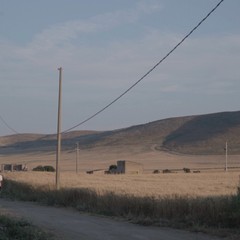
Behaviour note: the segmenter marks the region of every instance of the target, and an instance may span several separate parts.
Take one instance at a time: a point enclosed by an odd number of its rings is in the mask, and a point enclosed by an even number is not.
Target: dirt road
[[[0,213],[5,212],[12,213],[31,221],[34,224],[42,227],[55,234],[59,240],[133,240],[209,240],[217,240],[220,238],[212,237],[198,233],[190,233],[185,231],[175,230],[167,228],[153,227],[146,227],[104,217],[94,216],[87,214],[83,214],[73,210],[53,207],[41,206],[34,203],[3,200],[5,199],[0,199]]]

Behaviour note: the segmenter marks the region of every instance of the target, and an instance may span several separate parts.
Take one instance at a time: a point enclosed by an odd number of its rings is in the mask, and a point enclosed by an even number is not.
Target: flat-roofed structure
[[[27,166],[24,164],[1,164],[1,170],[2,172],[7,171],[12,171],[10,172],[15,171],[27,171]]]
[[[120,160],[118,161],[117,162],[117,167],[116,172],[119,174],[138,174],[143,172],[143,165],[139,163],[131,161],[124,160]]]

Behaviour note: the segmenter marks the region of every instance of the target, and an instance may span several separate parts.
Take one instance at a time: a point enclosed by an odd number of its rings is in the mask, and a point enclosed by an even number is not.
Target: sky
[[[0,136],[14,134],[11,128],[20,133],[55,133],[57,129],[57,122],[59,67],[63,67],[62,80],[62,132],[83,121],[107,105],[138,80],[163,57],[217,4],[219,0],[66,0],[0,0]],[[238,111],[240,96],[240,13],[240,0],[225,0],[220,6],[180,47],[152,72],[122,98],[99,115],[74,130],[112,130],[172,117],[203,114],[226,111]]]

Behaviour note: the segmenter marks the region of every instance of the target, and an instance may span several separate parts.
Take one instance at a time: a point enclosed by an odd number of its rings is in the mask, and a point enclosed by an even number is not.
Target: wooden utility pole
[[[227,173],[228,169],[228,144],[226,140],[225,153],[225,170]]]
[[[79,152],[79,145],[77,141],[76,146],[76,173],[78,173],[78,166]]]
[[[59,190],[60,188],[60,167],[59,165],[61,157],[61,110],[62,86],[62,67],[58,68],[59,72],[59,88],[58,105],[58,116],[57,133],[57,144],[56,161],[56,189]]]

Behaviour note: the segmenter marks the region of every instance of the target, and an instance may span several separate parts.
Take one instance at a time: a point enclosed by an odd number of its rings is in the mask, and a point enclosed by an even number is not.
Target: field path
[[[174,230],[174,229],[155,227],[146,227],[122,221],[109,218],[80,213],[71,209],[58,208],[45,206],[41,206],[35,203],[15,201],[10,201],[0,198],[0,213],[6,213],[13,214],[28,220],[37,225],[55,234],[59,240],[134,240],[178,240],[182,239],[187,240],[217,240],[217,238],[198,233],[190,233],[186,231]]]

